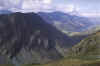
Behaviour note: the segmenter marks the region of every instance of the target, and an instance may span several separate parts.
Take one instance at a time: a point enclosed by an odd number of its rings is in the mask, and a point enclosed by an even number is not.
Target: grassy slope
[[[92,61],[94,60],[91,61],[87,60],[89,61],[85,60],[73,59],[66,59],[59,61],[51,63],[52,64],[47,64],[43,66],[79,66],[91,64],[98,63],[100,64],[99,61]]]
[[[93,59],[93,56],[96,57],[98,56],[100,60],[100,32],[98,32],[96,33],[91,36],[90,36],[87,38],[83,40],[78,44],[76,45],[72,48],[70,54],[71,52],[72,56],[89,56],[90,58],[90,55]]]

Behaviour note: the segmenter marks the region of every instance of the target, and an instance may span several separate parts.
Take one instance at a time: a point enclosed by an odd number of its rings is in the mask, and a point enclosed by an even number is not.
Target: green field
[[[21,66],[100,66],[100,60],[89,60],[75,59],[64,59],[60,60],[53,62],[41,65],[33,65],[29,64],[23,65]]]

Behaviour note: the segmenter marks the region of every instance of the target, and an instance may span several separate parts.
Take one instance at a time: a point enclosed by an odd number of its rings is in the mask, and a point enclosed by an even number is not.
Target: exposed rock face
[[[15,14],[1,15],[0,16],[0,55],[3,55],[10,59],[13,62],[11,63],[18,64],[32,64],[45,63],[49,61],[58,59],[64,56],[64,55],[67,50],[67,48],[71,47],[74,43],[74,41],[67,36],[62,33],[54,27],[51,25],[47,23],[43,20],[42,21],[41,17],[36,14],[32,13],[22,14],[24,13],[13,13]]]

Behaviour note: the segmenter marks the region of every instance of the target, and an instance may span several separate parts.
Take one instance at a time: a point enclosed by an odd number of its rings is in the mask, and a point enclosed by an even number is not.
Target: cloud
[[[5,10],[9,9],[7,10],[17,11],[28,12],[32,12],[30,11],[34,12],[45,11],[52,11],[56,10],[61,11],[68,12],[73,10],[73,5],[69,4],[65,5],[67,4],[57,4],[54,6],[55,5],[52,5],[56,3],[53,3],[55,1],[53,0],[0,0],[0,9],[7,9]]]
[[[47,4],[51,4],[52,2],[52,0],[43,0],[43,3]]]
[[[58,4],[56,7],[57,12],[58,11],[67,12],[72,12],[74,8],[74,5],[72,4],[66,4],[68,5],[62,4]]]
[[[51,7],[52,1],[53,0],[23,0],[22,7],[23,10],[28,10],[24,12],[27,12],[29,9],[29,11],[40,12],[38,11],[43,11],[51,9],[52,5]]]
[[[100,13],[94,13],[96,12],[90,13],[92,12],[88,13],[81,13],[81,16],[90,17],[100,17]]]
[[[17,9],[21,7],[22,3],[22,1],[20,0],[0,0],[0,10],[9,10],[15,8]]]

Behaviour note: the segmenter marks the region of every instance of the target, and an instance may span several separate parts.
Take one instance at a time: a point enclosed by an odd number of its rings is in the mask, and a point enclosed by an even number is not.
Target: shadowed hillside
[[[15,64],[23,64],[21,63],[36,64],[44,63],[54,60],[56,60],[63,57],[65,54],[66,51],[67,53],[67,48],[73,47],[71,46],[74,44],[75,44],[73,40],[72,39],[61,32],[54,27],[43,20],[42,21],[41,17],[36,14],[32,13],[26,13],[28,14],[20,13],[15,13],[11,14],[5,15],[0,15],[0,55],[5,56],[10,60],[8,61],[10,61]]]

